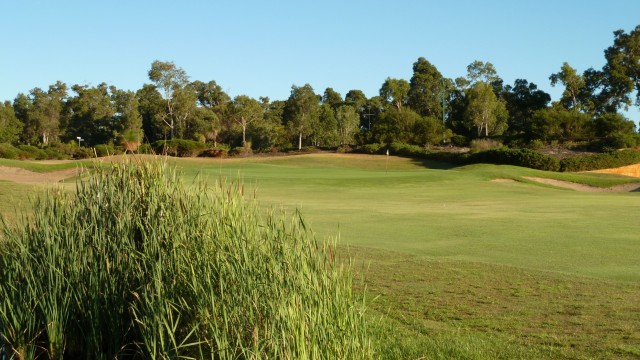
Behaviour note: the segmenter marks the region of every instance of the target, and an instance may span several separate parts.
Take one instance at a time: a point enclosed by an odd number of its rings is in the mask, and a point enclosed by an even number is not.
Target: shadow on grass
[[[429,169],[442,170],[450,170],[461,166],[461,165],[432,160],[416,158],[411,158],[411,163],[422,166]]]

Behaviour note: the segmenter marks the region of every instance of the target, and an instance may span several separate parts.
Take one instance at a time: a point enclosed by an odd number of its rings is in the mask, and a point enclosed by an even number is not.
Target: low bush
[[[470,146],[470,147],[473,152],[491,150],[489,149],[494,149],[501,148],[503,145],[500,141],[492,139],[488,139],[487,138],[483,139],[475,139],[471,141]]]
[[[94,148],[84,147],[76,147],[74,150],[72,157],[74,159],[87,159],[91,158],[96,157],[96,152],[95,154]]]
[[[36,160],[43,160],[48,159],[47,153],[44,150],[34,146],[28,145],[19,145],[17,148],[24,154],[26,155],[26,158]]]
[[[373,143],[371,144],[367,144],[362,146],[358,148],[358,151],[368,154],[382,154],[386,151],[387,147],[387,145],[382,143]]]
[[[202,150],[206,149],[206,145],[196,141],[181,139],[174,139],[172,140],[162,140],[155,142],[153,146],[156,153],[179,157],[188,157],[197,156]]]
[[[466,136],[456,134],[452,136],[450,140],[452,145],[460,147],[464,147],[469,145],[469,140]]]
[[[425,154],[425,150],[422,146],[393,142],[389,147],[390,154],[394,155],[409,156],[421,156]]]
[[[141,154],[155,154],[155,152],[153,149],[152,145],[148,143],[143,143],[137,148],[136,153]]]
[[[336,150],[336,153],[349,153],[353,152],[353,148],[349,145],[345,144],[338,146]]]
[[[22,152],[19,149],[8,143],[0,143],[0,158],[11,159],[17,159],[21,156]]]
[[[621,151],[614,151],[606,153],[602,153],[585,156],[566,158],[561,161],[561,171],[573,172],[580,171],[586,171],[620,167],[640,163],[640,151],[634,150],[623,150]]]
[[[529,149],[516,149],[500,148],[470,154],[466,160],[466,162],[473,163],[486,163],[497,164],[512,165],[550,171],[557,171],[561,168],[559,159],[539,153]]]
[[[96,156],[101,157],[113,155],[118,155],[123,153],[123,151],[121,147],[108,144],[99,144],[94,147]]]
[[[216,158],[221,157],[225,157],[228,155],[228,151],[224,149],[214,148],[210,148],[202,151],[198,156],[201,157],[211,157]]]
[[[25,359],[41,358],[170,359],[188,358],[235,359],[370,359],[373,354],[366,334],[363,305],[353,291],[351,271],[334,260],[335,242],[317,242],[298,213],[292,219],[271,212],[263,221],[263,212],[255,201],[244,201],[242,184],[185,186],[179,175],[164,162],[113,164],[110,169],[93,168],[89,180],[78,183],[76,193],[51,188],[35,203],[33,215],[26,216],[24,226],[1,229],[5,244],[0,249],[0,343],[9,353]]]
[[[239,146],[241,147],[236,147],[230,150],[228,153],[231,156],[251,156],[253,153],[251,147],[245,147]]]

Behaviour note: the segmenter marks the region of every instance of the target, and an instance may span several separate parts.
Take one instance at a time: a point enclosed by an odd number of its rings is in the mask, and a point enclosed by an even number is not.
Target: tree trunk
[[[298,150],[301,150],[302,144],[302,132],[299,132],[299,137]]]
[[[244,125],[242,126],[243,132],[243,136],[242,140],[243,148],[246,148],[246,125]]]

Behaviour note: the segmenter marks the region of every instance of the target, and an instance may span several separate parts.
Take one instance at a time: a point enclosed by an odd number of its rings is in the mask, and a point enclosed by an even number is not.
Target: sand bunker
[[[20,168],[0,166],[0,180],[10,181],[20,183],[36,184],[41,183],[51,183],[58,182],[65,179],[76,176],[81,172],[80,168],[67,169],[58,171],[44,172],[34,172]]]
[[[545,184],[563,188],[571,189],[576,191],[587,192],[625,192],[640,191],[640,182],[636,183],[631,183],[619,185],[607,188],[594,187],[592,186],[570,182],[552,179],[535,177],[524,177],[525,179]]]

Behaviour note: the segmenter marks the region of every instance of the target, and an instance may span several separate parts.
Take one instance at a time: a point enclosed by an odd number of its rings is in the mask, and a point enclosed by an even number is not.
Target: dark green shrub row
[[[605,153],[601,153],[588,156],[566,158],[561,161],[561,171],[573,172],[578,171],[586,171],[619,167],[640,163],[640,151],[634,150],[624,150],[622,151],[616,151]]]
[[[392,155],[415,157],[461,165],[480,163],[511,165],[549,171],[564,171],[569,172],[594,170],[619,167],[640,163],[640,151],[632,150],[615,151],[606,153],[568,158],[560,160],[554,157],[542,154],[530,149],[520,149],[502,148],[470,153],[432,152],[418,146],[398,143],[388,144],[370,144],[359,147],[354,152],[370,154],[385,154],[388,149]]]
[[[61,143],[55,143],[43,148],[27,145],[20,145],[16,147],[7,143],[2,143],[0,146],[0,158],[24,160],[53,160],[76,159],[80,159],[94,157],[95,154],[92,148],[82,147]]]
[[[531,168],[540,170],[555,171],[559,171],[561,167],[559,159],[533,151],[529,149],[520,149],[498,148],[474,153],[467,155],[467,163],[486,163],[508,165],[512,165]]]
[[[196,141],[180,139],[175,139],[171,140],[162,140],[158,141],[153,144],[153,148],[157,154],[164,154],[172,156],[183,157],[190,157],[199,155],[199,154],[208,147],[204,144]]]

